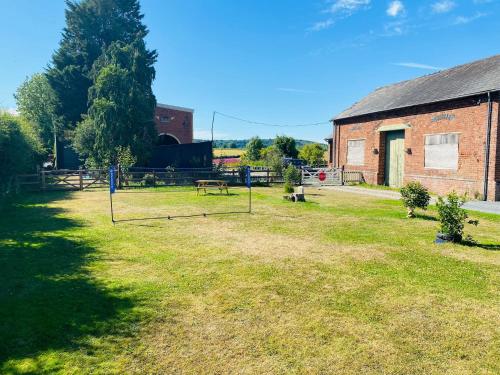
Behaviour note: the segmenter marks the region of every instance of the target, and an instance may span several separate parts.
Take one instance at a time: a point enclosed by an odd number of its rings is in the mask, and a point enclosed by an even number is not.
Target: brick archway
[[[157,145],[163,146],[164,145],[172,145],[179,144],[181,143],[178,138],[171,134],[165,133],[160,133],[158,136]]]

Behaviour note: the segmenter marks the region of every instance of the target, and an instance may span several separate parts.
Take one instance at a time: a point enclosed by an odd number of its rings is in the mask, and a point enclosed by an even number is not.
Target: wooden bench
[[[195,183],[196,183],[197,195],[199,195],[199,190],[204,190],[205,195],[206,193],[206,189],[208,188],[212,188],[217,189],[222,193],[225,189],[228,196],[229,195],[227,182],[223,180],[196,180]]]

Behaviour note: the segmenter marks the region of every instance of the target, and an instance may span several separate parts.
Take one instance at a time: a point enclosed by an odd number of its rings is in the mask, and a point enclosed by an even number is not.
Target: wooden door
[[[391,131],[386,133],[386,144],[385,167],[385,184],[392,187],[401,187],[403,183],[404,167],[404,129],[399,131]]]

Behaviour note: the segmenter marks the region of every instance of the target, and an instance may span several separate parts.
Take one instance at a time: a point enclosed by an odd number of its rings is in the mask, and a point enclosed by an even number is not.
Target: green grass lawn
[[[434,209],[409,221],[400,202],[330,191],[308,190],[307,204],[285,202],[278,188],[255,188],[252,213],[163,220],[124,221],[111,225],[107,192],[42,193],[28,196],[3,212],[0,218],[0,373],[103,373],[184,373],[425,374],[500,374],[500,216],[472,214],[481,224],[467,229],[479,243],[475,246],[433,244],[438,225]],[[196,196],[196,191],[169,191],[161,189],[116,194],[115,205],[118,220],[171,215],[246,209],[248,195],[244,189],[231,189],[231,196]]]

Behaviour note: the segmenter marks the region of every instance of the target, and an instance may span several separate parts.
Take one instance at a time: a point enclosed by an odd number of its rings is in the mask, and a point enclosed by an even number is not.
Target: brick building
[[[363,172],[365,180],[372,184],[383,184],[396,187],[410,181],[419,181],[435,193],[444,194],[452,190],[489,200],[500,200],[500,128],[499,123],[500,59],[500,55],[463,65],[411,80],[379,88],[341,113],[333,119],[333,135],[329,139],[330,165]]]
[[[158,145],[184,144],[193,142],[193,116],[194,110],[187,108],[163,104],[158,103],[155,112],[155,121],[158,134]]]

